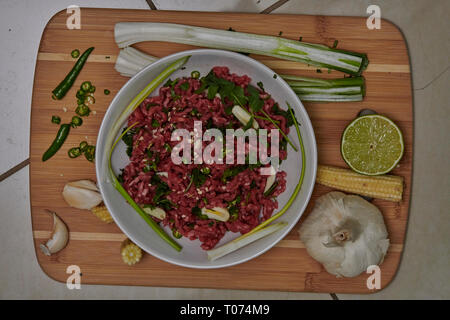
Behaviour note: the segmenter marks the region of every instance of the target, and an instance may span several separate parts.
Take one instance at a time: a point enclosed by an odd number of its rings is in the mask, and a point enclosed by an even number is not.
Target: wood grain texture
[[[367,81],[367,98],[361,103],[304,103],[316,132],[320,163],[345,167],[339,151],[341,132],[362,108],[372,108],[394,120],[403,131],[405,142],[405,156],[393,173],[406,177],[404,199],[399,204],[375,199],[375,204],[382,210],[392,244],[382,266],[382,289],[386,286],[395,275],[402,253],[408,214],[411,185],[413,130],[411,84],[408,52],[401,32],[389,22],[383,21],[381,30],[367,30],[364,18],[290,15],[265,15],[230,13],[210,13],[134,10],[92,9],[81,8],[82,30],[67,30],[65,23],[67,17],[65,11],[59,12],[48,23],[43,33],[37,59],[32,100],[30,158],[30,184],[33,233],[38,261],[45,273],[55,280],[66,282],[66,267],[72,264],[79,265],[82,271],[82,283],[103,284],[216,288],[350,293],[368,293],[365,274],[349,279],[339,279],[325,272],[322,266],[311,258],[298,238],[297,226],[277,246],[258,258],[237,266],[216,270],[193,270],[171,265],[145,254],[142,262],[131,268],[122,262],[119,253],[120,241],[125,237],[115,224],[104,224],[89,212],[68,207],[60,194],[66,181],[88,178],[95,180],[95,167],[83,158],[68,159],[67,150],[85,140],[94,145],[103,115],[115,94],[128,79],[117,74],[113,67],[118,51],[113,38],[114,23],[122,21],[153,21],[179,23],[224,29],[232,28],[239,31],[275,35],[282,31],[284,37],[306,41],[332,45],[335,39],[339,40],[339,48],[368,53],[370,64],[364,75]],[[50,122],[52,114],[60,115],[64,123],[70,121],[76,106],[75,92],[83,80],[90,80],[97,88],[93,108],[97,113],[86,118],[82,127],[72,130],[62,149],[44,164],[40,158],[54,138],[58,127]],[[50,235],[51,219],[44,209],[55,210],[69,226],[71,239],[66,249],[51,257],[44,256],[37,247]],[[74,85],[62,101],[51,100],[51,91],[74,65],[70,53],[75,47],[82,51],[93,45],[95,49]],[[315,68],[298,63],[267,57],[251,55],[279,73],[333,77],[342,77],[339,72],[317,74]],[[194,47],[185,45],[157,42],[136,44],[139,49],[159,57]],[[300,223],[312,208],[316,198],[332,189],[316,184],[311,201]],[[102,93],[105,87],[112,92],[107,96]]]

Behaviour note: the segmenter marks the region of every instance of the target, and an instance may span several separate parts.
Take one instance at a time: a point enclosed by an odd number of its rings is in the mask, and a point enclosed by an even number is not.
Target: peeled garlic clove
[[[215,207],[212,209],[202,208],[201,210],[204,215],[208,216],[208,218],[217,220],[225,222],[228,221],[230,216],[228,210],[224,208],[219,207]]]
[[[142,207],[143,211],[148,214],[162,220],[165,219],[166,215],[166,212],[162,209],[158,207],[151,209],[153,208],[146,207]]]
[[[97,186],[93,181],[89,180],[77,180],[79,181],[74,181],[67,183],[67,184],[72,186],[86,189],[95,191],[99,191],[98,187]]]
[[[44,244],[40,244],[40,248],[43,253],[48,256],[61,250],[65,247],[68,241],[69,237],[69,233],[67,227],[63,221],[53,212],[47,210],[53,217],[53,231],[51,236],[49,240]]]
[[[157,172],[156,174],[159,176],[163,176],[167,178],[168,178],[168,172]]]
[[[67,183],[64,188],[62,194],[66,202],[72,207],[80,209],[85,209],[90,210],[100,204],[103,200],[95,183],[89,180],[80,180]]]
[[[276,180],[276,173],[273,167],[271,167],[271,175],[267,178],[265,187],[264,192],[264,193],[267,192]]]
[[[247,125],[251,118],[251,115],[245,110],[241,107],[237,105],[236,105],[232,108],[232,112],[235,117],[244,125]],[[257,121],[253,120],[252,126],[254,129],[258,129],[259,127]]]

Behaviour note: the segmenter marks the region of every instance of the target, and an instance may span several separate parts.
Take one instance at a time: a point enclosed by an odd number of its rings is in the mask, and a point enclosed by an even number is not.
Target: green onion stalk
[[[321,102],[338,102],[361,101],[363,100],[365,93],[365,82],[364,77],[353,77],[333,79],[320,79],[289,75],[280,75],[290,86],[302,101]]]
[[[164,41],[241,52],[271,56],[287,60],[296,61],[323,68],[338,70],[352,75],[359,76],[369,63],[365,54],[332,48],[319,44],[314,44],[278,37],[199,27],[178,24],[143,22],[122,22],[115,25],[115,40],[119,47],[123,48],[139,42],[150,41]]]
[[[332,79],[322,79],[289,75],[280,75],[290,86],[302,101],[317,102],[343,102],[362,101],[365,94],[365,80],[363,76]],[[148,55],[138,50],[131,47],[126,47],[120,51],[118,58],[115,65],[115,69],[123,76],[131,77],[132,76],[158,59]]]
[[[113,171],[111,161],[112,153],[118,142],[136,123],[126,129],[117,140],[114,140],[123,124],[129,116],[143,101],[148,95],[152,92],[175,71],[180,68],[189,60],[190,56],[186,56],[177,60],[171,64],[164,70],[145,87],[130,103],[115,122],[108,137],[107,137],[105,150],[109,150],[109,156],[108,160],[109,172],[113,185],[116,189],[154,231],[164,240],[176,250],[179,251],[183,248],[169,236],[165,232],[153,219],[149,217],[135,201],[131,197],[119,182]]]

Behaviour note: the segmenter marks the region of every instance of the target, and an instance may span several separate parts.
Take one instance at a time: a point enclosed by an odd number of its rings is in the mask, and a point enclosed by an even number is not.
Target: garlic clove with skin
[[[65,186],[63,190],[62,194],[66,202],[72,207],[80,209],[85,209],[90,210],[100,204],[103,200],[99,191],[95,183],[89,180],[80,180],[76,181],[68,182]]]
[[[304,244],[309,254],[316,260],[323,264],[326,271],[339,277],[354,277],[366,271],[368,266],[381,264],[388,249],[389,245],[388,235],[381,212],[377,207],[358,196],[345,194],[340,192],[330,192],[317,199],[315,207],[302,224],[299,230],[301,240]]]
[[[54,212],[47,210],[47,212],[53,216],[53,229],[52,234],[49,240],[44,244],[40,244],[40,248],[43,253],[48,256],[61,250],[66,246],[69,238],[69,233],[66,225]]]

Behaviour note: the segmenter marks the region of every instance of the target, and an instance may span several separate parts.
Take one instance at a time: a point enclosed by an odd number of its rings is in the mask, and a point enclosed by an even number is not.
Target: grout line
[[[151,10],[157,10],[156,6],[155,5],[152,0],[146,0],[146,1],[149,6]]]
[[[437,80],[450,69],[450,66],[449,66],[439,74],[436,76],[424,86],[420,88],[415,88],[414,91],[418,91],[423,90],[430,86],[433,82]]]
[[[290,0],[281,0],[279,1],[278,1],[267,8],[260,12],[262,14],[268,14],[277,9],[283,5]]]
[[[339,300],[338,296],[334,293],[330,293],[331,298],[334,300]]]
[[[14,174],[20,170],[30,164],[30,158],[28,158],[15,166],[4,173],[0,175],[0,182],[4,180],[10,176]]]

